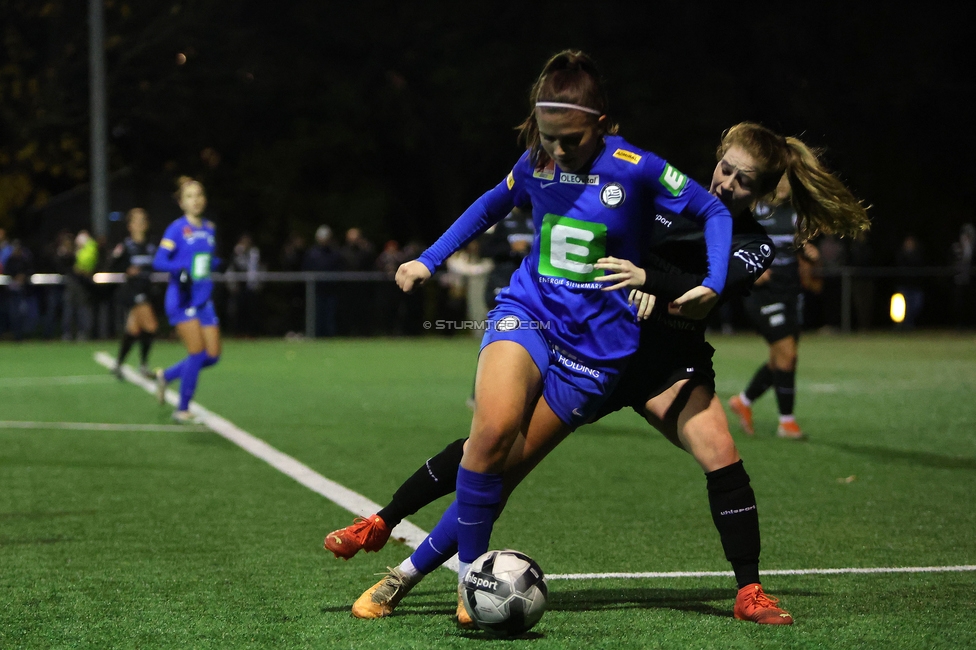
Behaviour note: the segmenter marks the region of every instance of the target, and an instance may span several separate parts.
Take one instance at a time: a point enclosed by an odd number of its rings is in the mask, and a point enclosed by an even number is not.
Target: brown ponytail
[[[821,234],[826,234],[855,237],[870,228],[870,221],[865,208],[842,182],[824,167],[816,152],[797,138],[787,137],[786,141],[790,151],[790,158],[787,170],[787,176],[790,186],[792,204],[798,215],[797,244],[802,243]]]
[[[817,152],[795,137],[784,137],[756,123],[744,122],[731,127],[724,134],[716,155],[720,161],[731,146],[740,146],[755,159],[757,166],[757,200],[767,202],[785,173],[790,186],[792,204],[797,213],[797,244],[801,244],[820,234],[831,234],[854,237],[870,228],[870,221],[865,208],[853,195],[840,180],[824,167]]]

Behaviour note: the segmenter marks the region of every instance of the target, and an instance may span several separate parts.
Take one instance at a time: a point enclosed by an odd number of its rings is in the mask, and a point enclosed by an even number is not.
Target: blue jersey
[[[170,276],[168,293],[179,287],[179,277],[182,271],[186,270],[192,280],[189,292],[181,297],[179,307],[198,307],[209,301],[212,291],[211,269],[214,260],[215,240],[215,225],[208,220],[203,220],[200,227],[195,226],[183,215],[171,224],[166,230],[157,250],[153,263],[155,269],[169,272]]]
[[[618,136],[606,136],[604,146],[587,169],[574,173],[563,172],[553,163],[537,169],[526,152],[503,182],[481,197],[419,260],[433,272],[450,254],[508,214],[513,207],[531,208],[536,233],[531,251],[513,275],[509,288],[499,295],[499,301],[514,300],[538,322],[547,339],[575,355],[596,363],[613,362],[630,355],[637,347],[639,331],[634,308],[627,304],[628,290],[601,291],[605,285],[594,280],[605,273],[593,267],[598,258],[613,256],[639,264],[641,244],[655,227],[656,211],[684,213],[705,227],[710,272],[704,284],[720,293],[724,285],[731,240],[731,216],[718,200],[655,154],[634,147]]]

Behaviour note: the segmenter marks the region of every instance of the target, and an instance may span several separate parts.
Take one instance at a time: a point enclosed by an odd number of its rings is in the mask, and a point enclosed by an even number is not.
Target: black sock
[[[405,518],[437,499],[455,491],[458,471],[463,453],[463,447],[466,437],[451,443],[437,455],[431,458],[398,488],[389,504],[377,513],[391,529]]]
[[[773,384],[775,388],[776,397],[780,415],[786,416],[793,415],[795,395],[795,371],[773,371]]]
[[[769,387],[773,385],[773,373],[767,364],[763,364],[756,372],[745,391],[745,395],[750,402],[755,400],[761,396]]]
[[[140,343],[141,365],[147,365],[149,352],[154,341],[155,333],[142,331],[139,336]]]
[[[706,474],[709,503],[714,523],[718,530],[726,557],[732,565],[739,588],[759,582],[760,535],[756,501],[748,476],[741,461]]]
[[[118,355],[117,362],[118,365],[122,365],[126,357],[137,339],[132,335],[127,332],[124,332]]]

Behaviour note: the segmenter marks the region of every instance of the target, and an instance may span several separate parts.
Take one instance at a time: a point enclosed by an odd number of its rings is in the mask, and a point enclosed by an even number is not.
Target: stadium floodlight
[[[904,321],[906,313],[906,303],[904,295],[900,293],[896,293],[892,295],[890,303],[890,314],[891,320],[895,323],[901,323]]]

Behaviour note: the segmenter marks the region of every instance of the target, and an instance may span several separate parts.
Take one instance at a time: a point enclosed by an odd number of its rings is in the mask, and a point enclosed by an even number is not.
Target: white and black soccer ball
[[[471,617],[480,628],[495,636],[517,636],[529,630],[540,620],[546,609],[548,590],[544,574],[536,562],[523,553],[512,550],[488,551],[475,560],[464,580],[461,591],[463,604]]]

